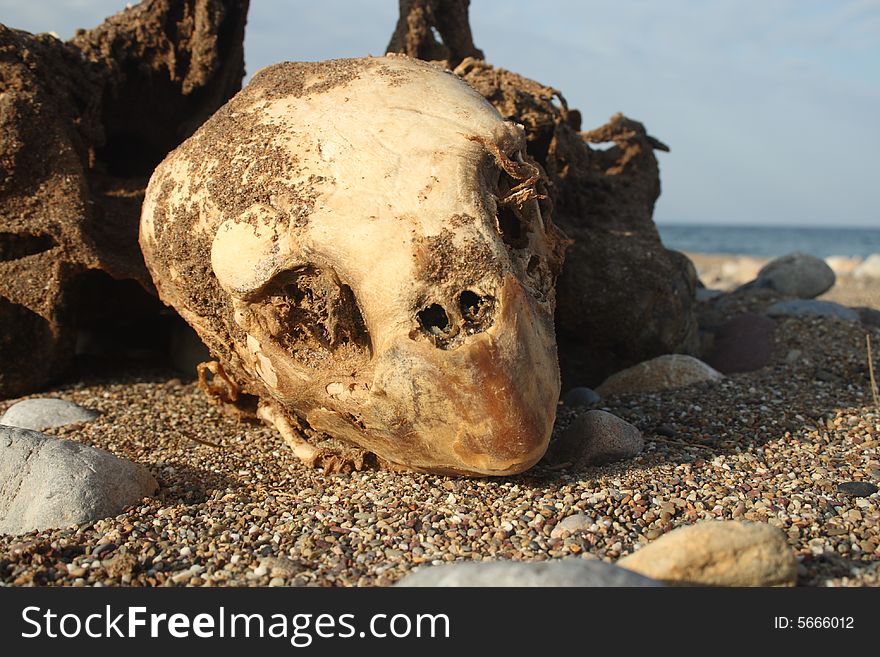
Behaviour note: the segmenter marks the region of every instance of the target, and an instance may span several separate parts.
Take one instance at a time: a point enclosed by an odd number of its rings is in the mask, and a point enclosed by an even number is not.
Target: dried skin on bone
[[[266,70],[158,167],[151,180],[141,221],[141,245],[160,296],[191,323],[244,393],[257,396],[269,416],[327,434],[377,455],[383,461],[422,471],[500,476],[527,469],[544,454],[554,419],[559,380],[553,324],[554,286],[565,242],[552,223],[540,168],[526,156],[523,129],[502,119],[483,98],[455,76],[429,64],[398,56],[274,66]]]

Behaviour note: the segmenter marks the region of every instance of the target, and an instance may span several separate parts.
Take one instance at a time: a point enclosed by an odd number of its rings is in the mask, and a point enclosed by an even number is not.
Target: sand
[[[672,392],[610,397],[596,405],[631,422],[642,430],[648,446],[638,458],[606,466],[573,470],[547,459],[523,475],[499,479],[472,479],[373,471],[329,476],[300,464],[274,431],[258,425],[240,423],[209,402],[194,383],[173,372],[131,364],[126,374],[84,362],[79,379],[37,395],[67,398],[103,413],[94,423],[47,431],[103,448],[146,465],[161,484],[159,495],[112,518],[79,527],[0,537],[0,581],[7,585],[371,586],[392,584],[418,565],[466,559],[548,559],[572,555],[613,561],[676,527],[708,519],[745,519],[771,523],[784,531],[800,563],[798,584],[803,586],[880,585],[880,494],[855,499],[837,491],[842,482],[880,480],[880,409],[873,402],[869,387],[864,335],[871,333],[875,346],[875,367],[880,364],[880,329],[833,319],[789,319],[778,322],[772,361],[763,369]],[[880,289],[854,286],[845,278],[824,297],[880,309]],[[593,518],[590,528],[565,538],[550,538],[554,525],[576,512]],[[771,302],[764,297],[731,301],[719,314],[728,315]],[[570,422],[573,411],[560,407],[556,434]],[[16,400],[0,401],[0,413]]]

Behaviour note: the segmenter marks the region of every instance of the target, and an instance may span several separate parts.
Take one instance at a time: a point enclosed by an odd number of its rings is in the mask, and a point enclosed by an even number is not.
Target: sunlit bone
[[[301,458],[312,464],[332,464],[335,456],[309,443],[309,430],[325,433],[379,457],[378,462],[422,471],[475,475],[506,475],[526,470],[541,458],[548,444],[560,387],[553,324],[555,278],[561,265],[564,240],[551,221],[540,168],[527,157],[522,127],[502,120],[497,111],[463,81],[436,66],[399,56],[276,66],[260,71],[251,83],[158,167],[150,181],[141,221],[141,246],[160,295],[194,327],[220,363],[213,367],[243,392],[260,398],[259,416],[279,429]]]

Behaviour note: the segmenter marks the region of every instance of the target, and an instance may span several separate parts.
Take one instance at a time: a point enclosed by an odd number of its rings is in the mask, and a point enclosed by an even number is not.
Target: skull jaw
[[[549,431],[545,439],[531,436],[519,441],[534,444],[533,452],[515,460],[481,452],[470,452],[458,446],[452,459],[434,453],[428,454],[417,448],[404,447],[388,452],[382,447],[395,441],[412,443],[417,434],[410,432],[392,435],[387,432],[378,433],[360,431],[338,413],[322,408],[308,413],[307,420],[312,428],[342,439],[374,453],[396,469],[407,471],[453,476],[481,477],[514,475],[529,469],[541,459],[546,451],[549,438]],[[447,436],[434,434],[423,438],[454,444],[458,444],[471,438],[471,434],[461,431],[457,433],[450,432]]]

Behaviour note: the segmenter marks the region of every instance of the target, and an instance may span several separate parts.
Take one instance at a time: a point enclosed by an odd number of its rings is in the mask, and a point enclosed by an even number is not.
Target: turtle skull
[[[160,295],[194,327],[236,384],[281,416],[374,453],[386,461],[415,470],[469,475],[505,475],[525,470],[541,458],[548,444],[560,388],[553,323],[555,279],[561,265],[564,240],[552,223],[542,194],[543,172],[526,156],[523,128],[504,120],[478,93],[446,70],[401,56],[300,64],[286,63],[267,68],[158,167],[150,181],[141,221],[141,246]]]

